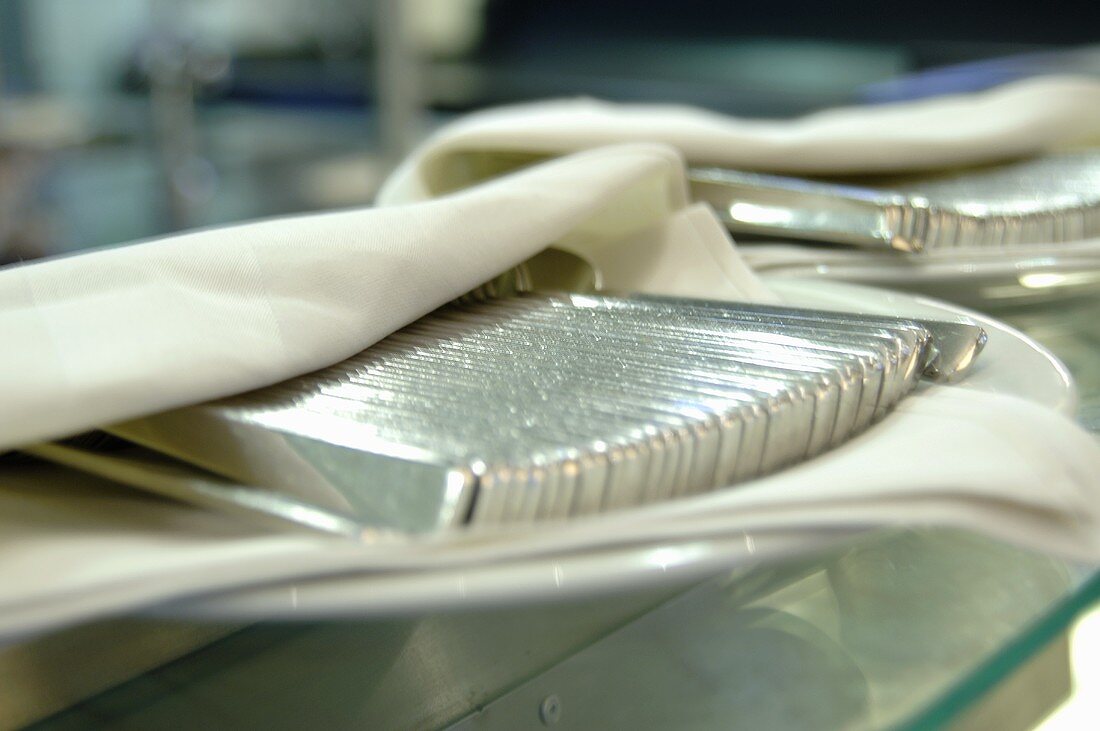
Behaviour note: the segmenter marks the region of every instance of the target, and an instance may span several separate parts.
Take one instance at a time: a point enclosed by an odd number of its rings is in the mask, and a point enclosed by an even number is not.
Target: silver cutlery
[[[732,485],[811,458],[861,432],[914,389],[921,377],[950,381],[965,375],[985,340],[978,326],[701,300],[597,294],[533,293],[483,299],[484,291],[436,311],[342,363],[275,386],[110,427],[111,433],[243,485],[255,485],[264,497],[285,495],[288,506],[307,506],[313,524],[321,512],[340,524],[417,534],[462,526],[554,520],[670,499]],[[219,499],[235,500],[233,491],[222,491]],[[281,520],[294,511],[272,510]]]
[[[882,180],[857,184],[780,176],[714,168],[697,168],[689,172],[693,197],[711,204],[731,231],[749,236],[758,235],[912,252],[1066,242],[1100,236],[1100,150],[1088,150],[1062,153],[975,169]]]

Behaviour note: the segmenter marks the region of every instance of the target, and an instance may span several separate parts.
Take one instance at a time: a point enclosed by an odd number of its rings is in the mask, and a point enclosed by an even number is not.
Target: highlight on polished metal
[[[118,425],[111,432],[265,493],[285,495],[290,506],[308,506],[308,519],[317,522],[316,509],[373,529],[425,533],[452,527],[560,519],[684,496],[735,484],[805,460],[844,442],[883,416],[924,377],[950,381],[966,373],[985,340],[977,326],[699,300],[578,294],[529,294],[453,303],[410,325],[350,359],[323,370],[250,393]],[[207,492],[203,500],[236,500],[232,491]],[[267,510],[277,518],[293,518],[294,509]]]
[[[1100,236],[1100,150],[1063,153],[977,169],[879,181],[870,185],[854,185],[720,169],[694,169],[690,173],[693,196],[712,205],[732,232],[915,252],[931,249],[988,247],[1065,242]]]

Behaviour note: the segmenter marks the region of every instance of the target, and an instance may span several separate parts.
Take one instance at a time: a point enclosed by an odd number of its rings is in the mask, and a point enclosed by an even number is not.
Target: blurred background
[[[979,88],[1052,68],[1097,73],[1100,57],[1084,44],[1100,19],[1100,6],[1082,5],[1069,14],[1034,12],[934,0],[911,7],[903,23],[892,4],[842,3],[584,2],[577,0],[181,0],[0,0],[0,262],[6,263],[249,218],[366,204],[395,162],[435,126],[456,115],[487,106],[553,97],[584,95],[619,101],[686,103],[746,117],[785,117],[845,103],[871,103]]]

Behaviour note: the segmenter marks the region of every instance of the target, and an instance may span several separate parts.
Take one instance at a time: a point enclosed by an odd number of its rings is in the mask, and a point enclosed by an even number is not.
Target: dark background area
[[[1100,73],[1100,57],[1094,47],[1100,4],[1083,3],[1071,8],[963,3],[762,3],[481,0],[126,0],[98,4],[75,0],[0,0],[0,261],[13,261],[255,217],[368,203],[389,169],[423,135],[456,115],[493,105],[584,95],[618,102],[685,103],[743,117],[790,117],[837,105],[899,101],[948,92],[977,90],[1041,72]],[[403,32],[394,18],[404,12]]]

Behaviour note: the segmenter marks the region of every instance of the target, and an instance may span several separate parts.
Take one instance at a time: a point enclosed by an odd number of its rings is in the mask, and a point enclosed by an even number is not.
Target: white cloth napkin
[[[174,236],[162,240],[0,270],[0,405],[0,449],[70,434],[93,426],[254,388],[337,361],[553,243],[596,260],[616,261],[636,250],[662,274],[646,281],[650,289],[680,292],[702,286],[726,298],[766,299],[768,291],[738,257],[713,215],[688,201],[681,154],[666,145],[640,143],[596,148],[436,198],[424,181],[439,173],[461,188],[463,176],[436,148],[446,131],[409,161],[386,189],[384,208],[290,218]],[[455,535],[433,543],[357,546],[320,538],[260,535],[228,527],[188,508],[149,503],[93,486],[81,488],[72,473],[53,469],[31,474],[0,464],[0,628],[37,628],[186,595],[273,580],[384,568],[413,570],[508,561],[527,555],[584,551],[608,544],[691,540],[710,535],[790,535],[898,524],[949,524],[978,530],[1068,556],[1098,559],[1097,501],[1100,447],[1067,418],[1012,396],[948,389],[931,389],[909,399],[887,421],[832,453],[749,486],[671,505],[488,536]],[[1004,147],[975,142],[994,132],[1023,149],[1079,133],[1082,124],[1045,107],[1023,114],[1035,123],[1019,125],[1006,118],[909,134],[905,158],[918,161],[921,144],[930,155],[972,160]],[[847,135],[849,148],[874,125],[850,129],[853,111],[820,117],[832,136],[793,135],[809,166],[839,159],[831,147]],[[716,263],[707,283],[676,281],[669,251]],[[948,112],[972,103],[1006,111],[988,99],[944,101]],[[899,110],[877,109],[869,117],[898,120]],[[869,165],[890,148],[882,138],[878,154],[863,153]],[[791,137],[754,126],[763,137]],[[918,106],[920,117],[935,118],[928,106]]]
[[[383,187],[379,202],[428,198],[493,168],[484,161],[511,153],[514,163],[524,162],[522,155],[549,156],[623,142],[661,142],[677,148],[690,164],[723,166],[788,174],[842,174],[908,172],[991,162],[1065,147],[1100,142],[1100,80],[1077,77],[1035,77],[979,93],[947,96],[904,103],[834,109],[791,120],[744,120],[683,106],[643,104],[615,104],[585,99],[555,101],[506,107],[470,115],[444,128],[418,149]]]

